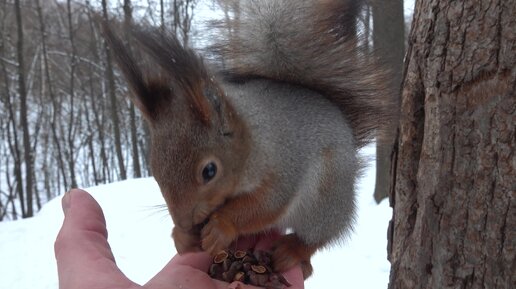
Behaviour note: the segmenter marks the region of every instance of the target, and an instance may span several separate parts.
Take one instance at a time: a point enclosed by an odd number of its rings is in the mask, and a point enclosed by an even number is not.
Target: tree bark
[[[443,1],[417,0],[405,68],[399,136],[393,161],[395,167],[391,192],[391,205],[394,209],[389,231],[389,259],[392,263],[389,288],[513,288],[516,280],[515,269],[516,225],[515,175],[516,71],[516,1],[490,0]]]
[[[375,53],[377,57],[389,71],[389,75],[391,80],[390,87],[396,96],[392,98],[399,102],[400,95],[404,53],[405,51],[405,42],[403,0],[376,0],[372,1],[373,19],[373,45]],[[376,182],[375,186],[374,197],[377,203],[388,197],[391,178],[390,177],[391,162],[390,161],[395,132],[397,128],[397,123],[386,123],[382,129],[385,133],[381,140],[377,140],[376,155]]]

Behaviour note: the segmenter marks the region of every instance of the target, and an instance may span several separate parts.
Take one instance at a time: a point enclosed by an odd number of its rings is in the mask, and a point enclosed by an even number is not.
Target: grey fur
[[[350,229],[355,210],[354,185],[359,167],[351,129],[337,107],[316,92],[299,87],[267,80],[254,80],[239,84],[227,84],[223,87],[237,111],[245,119],[250,130],[253,144],[239,192],[243,193],[251,191],[260,184],[264,172],[271,171],[275,172],[281,180],[272,190],[275,194],[267,203],[271,204],[271,209],[288,206],[286,213],[274,226],[281,228],[291,228],[303,240],[308,244],[326,244],[337,239]],[[324,150],[332,153],[331,166],[327,173],[324,168]],[[328,182],[328,177],[333,178],[328,192],[321,192],[319,188],[322,182]]]

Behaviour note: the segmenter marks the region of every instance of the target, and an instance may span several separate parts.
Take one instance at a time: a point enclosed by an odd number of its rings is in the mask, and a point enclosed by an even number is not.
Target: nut
[[[225,250],[220,252],[214,257],[213,262],[209,269],[209,276],[215,279],[228,282],[238,281],[247,284],[264,287],[267,289],[282,289],[292,285],[279,273],[272,272],[271,263],[271,254],[267,252],[258,250],[252,251],[247,251],[239,250],[235,251],[229,250]]]
[[[221,265],[219,264],[212,264],[210,267],[209,271],[209,275],[213,277],[214,278],[218,279],[222,278],[222,276],[223,270]]]
[[[216,254],[213,260],[214,263],[218,264],[223,262],[228,258],[229,254],[228,252],[224,251],[220,251],[220,252]]]
[[[255,272],[259,274],[262,274],[266,272],[267,270],[264,266],[260,265],[251,265],[251,269]]]
[[[246,252],[241,250],[237,250],[234,254],[234,256],[236,259],[240,259],[244,258],[247,254]]]
[[[233,279],[233,281],[235,281],[244,282],[245,278],[245,273],[241,271],[240,271],[236,273]]]
[[[252,285],[257,286],[261,286],[263,287],[268,282],[269,276],[268,276],[264,274],[258,274],[253,271],[249,271],[251,272],[248,272],[249,282]]]

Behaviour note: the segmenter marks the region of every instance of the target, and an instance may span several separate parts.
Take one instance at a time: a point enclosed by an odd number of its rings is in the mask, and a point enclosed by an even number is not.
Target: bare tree
[[[164,1],[162,0],[160,0],[160,28],[162,32],[165,32],[165,26],[166,28],[165,19],[165,10]],[[124,12],[126,11],[125,8],[125,4],[124,7]]]
[[[68,165],[72,187],[77,187],[77,182],[75,172],[75,158],[74,154],[75,150],[75,141],[73,131],[74,131],[75,113],[75,77],[77,62],[76,56],[77,54],[75,41],[74,36],[74,31],[72,19],[72,11],[71,0],[67,0],[66,4],[67,8],[67,17],[68,35],[71,49],[70,50],[70,56],[69,95],[70,100],[69,111],[69,118],[67,134],[66,140],[67,138],[68,150],[65,152],[67,153]]]
[[[189,34],[191,30],[192,18],[193,20],[195,5],[196,7],[197,1],[195,0],[174,0],[173,2],[174,28],[175,34],[182,39],[183,43],[187,45],[189,41]],[[178,29],[182,33],[178,34]]]
[[[2,130],[2,139],[6,140],[5,145],[5,162],[1,164],[5,167],[6,190],[5,197],[6,201],[4,207],[2,218],[8,217],[8,206],[10,201],[13,205],[12,218],[16,220],[18,215],[14,201],[17,195],[23,199],[23,194],[22,160],[17,127],[16,115],[15,112],[17,109],[12,99],[15,92],[11,89],[11,80],[10,72],[6,65],[15,66],[17,62],[9,60],[8,38],[4,32],[6,30],[6,26],[10,23],[7,19],[7,5],[4,1],[1,11],[0,20],[2,31],[0,35],[0,56],[2,57],[1,66],[3,79],[2,94],[2,115],[7,115],[7,119]],[[20,207],[22,209],[22,215],[25,211],[25,203],[20,201]]]
[[[115,149],[118,163],[119,173],[122,180],[127,179],[126,169],[124,163],[121,141],[120,124],[119,125],[118,109],[117,100],[115,90],[115,82],[113,70],[113,66],[111,57],[111,53],[108,46],[104,44],[107,65],[106,70],[106,74],[108,82],[108,91],[110,99],[111,104],[110,108],[113,128],[113,136],[115,144]],[[102,0],[102,10],[104,21],[108,22],[109,21],[107,9],[107,5],[106,0]]]
[[[23,217],[29,217],[33,216],[33,174],[32,170],[33,166],[33,157],[31,149],[31,144],[28,118],[27,113],[28,110],[27,105],[27,94],[25,80],[24,44],[23,35],[23,26],[20,3],[20,0],[15,0],[14,4],[17,28],[17,50],[18,72],[18,90],[20,101],[20,123],[22,131],[23,141],[23,149],[25,172],[24,177],[25,191],[20,196],[20,198],[25,198],[25,202],[26,208],[22,207]]]
[[[137,134],[136,115],[134,104],[130,101],[130,124],[131,144],[131,148],[133,167],[133,173],[135,178],[139,178],[142,176],[139,155]],[[130,0],[124,0],[124,4],[123,8],[124,12],[124,21],[125,31],[129,30],[132,23],[132,6]],[[130,38],[128,34],[126,38],[128,43],[129,49],[131,48],[130,42]],[[161,7],[163,7],[163,0],[160,1]],[[162,12],[162,22],[164,22]]]
[[[58,152],[56,153],[58,164],[58,169],[60,170],[63,177],[63,183],[66,188],[68,185],[66,175],[66,170],[62,156],[62,151],[57,129],[57,117],[58,105],[55,93],[54,92],[54,83],[51,76],[47,41],[47,33],[42,9],[40,1],[36,0],[36,8],[38,16],[42,50],[43,65],[44,67],[43,73],[45,77],[46,85],[46,92],[51,101],[52,107],[52,111],[48,120],[53,139],[54,149]],[[45,182],[50,177],[46,171]],[[51,190],[48,186],[47,190]],[[50,192],[46,193],[50,195]]]
[[[0,178],[0,220],[31,216],[46,201],[72,187],[105,183],[127,178],[127,174],[138,177],[150,174],[147,159],[141,156],[148,155],[148,132],[139,120],[140,116],[126,99],[118,99],[119,93],[128,93],[125,83],[112,65],[111,56],[100,36],[96,14],[118,26],[127,25],[132,21],[133,10],[139,9],[137,21],[173,30],[171,23],[177,23],[177,32],[187,41],[193,13],[194,1],[147,1],[147,6],[141,2],[133,8],[130,0],[125,0],[120,4],[101,1],[97,4],[92,1],[36,1],[0,1],[0,115]],[[157,16],[156,2],[162,10],[159,21],[152,21],[153,13]],[[173,11],[173,2],[177,3],[178,10]]]
[[[515,281],[516,213],[515,177],[516,125],[516,37],[516,2],[487,0],[447,1],[417,0],[404,73],[401,106],[401,119],[396,153],[393,159],[395,166],[391,191],[391,202],[394,212],[389,232],[389,259],[392,263],[389,288],[514,288]]]
[[[108,171],[110,170],[107,153],[105,133],[106,129],[103,121],[104,107],[102,100],[96,93],[95,82],[99,79],[94,77],[94,72],[96,69],[96,63],[101,63],[100,51],[102,46],[97,43],[101,42],[100,38],[96,32],[96,27],[94,17],[92,16],[93,12],[93,7],[88,6],[87,13],[91,37],[90,40],[92,59],[88,66],[89,71],[89,75],[88,79],[89,87],[90,104],[93,118],[98,138],[97,142],[100,147],[100,153],[101,173],[95,181],[95,183],[100,182],[110,182],[111,180]],[[95,154],[92,153],[90,157],[95,158]]]

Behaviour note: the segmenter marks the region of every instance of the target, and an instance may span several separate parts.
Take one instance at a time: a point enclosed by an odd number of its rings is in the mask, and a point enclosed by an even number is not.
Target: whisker
[[[160,219],[163,220],[170,218],[168,207],[167,208],[166,204],[161,204],[157,205],[154,205],[141,207],[139,211],[146,212],[148,212],[146,216],[146,218],[150,218],[156,216],[156,215],[160,215]]]

